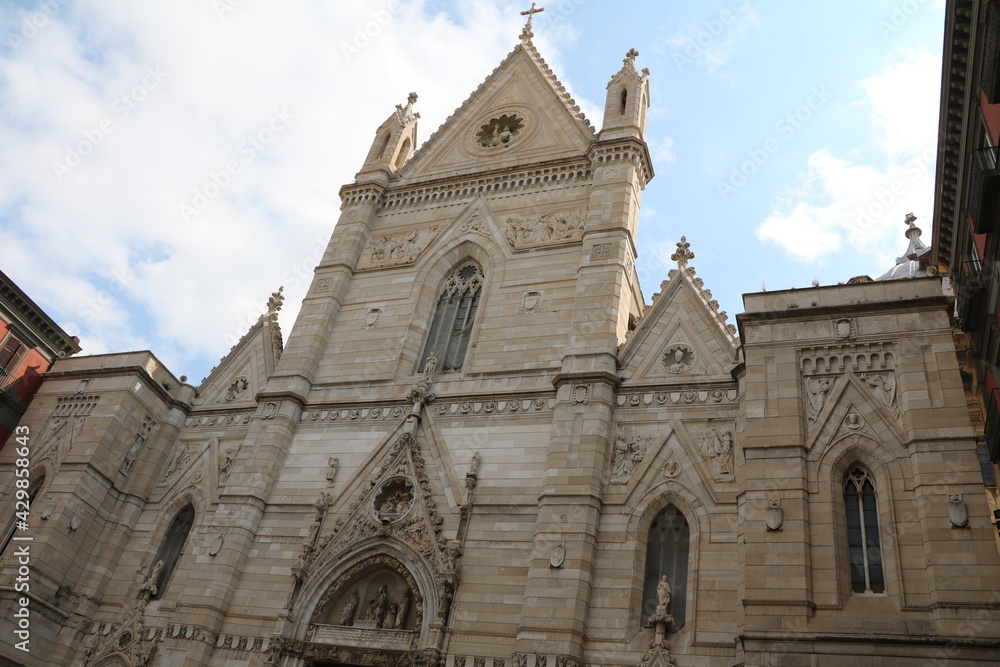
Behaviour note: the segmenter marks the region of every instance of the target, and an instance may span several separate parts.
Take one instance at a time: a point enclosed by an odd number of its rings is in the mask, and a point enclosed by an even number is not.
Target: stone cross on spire
[[[690,245],[686,240],[686,236],[682,236],[680,242],[676,243],[677,249],[678,250],[671,255],[671,260],[678,262],[678,268],[683,269],[687,267],[687,262],[695,257],[693,252],[689,250]]]
[[[635,69],[635,59],[639,56],[639,52],[634,48],[632,48],[627,52],[626,57],[622,62],[626,65],[630,65]]]
[[[533,1],[531,8],[528,10],[520,12],[519,14],[529,16],[520,36],[522,40],[530,39],[534,35],[531,29],[532,23],[533,15],[544,11],[544,8],[536,8],[536,3]]]

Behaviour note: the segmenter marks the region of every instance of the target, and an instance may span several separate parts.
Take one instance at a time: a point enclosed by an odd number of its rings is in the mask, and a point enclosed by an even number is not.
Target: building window
[[[642,625],[647,625],[649,617],[654,614],[658,601],[657,586],[662,576],[666,576],[672,593],[666,612],[673,617],[673,623],[669,626],[668,631],[676,631],[682,628],[685,622],[690,534],[688,522],[684,516],[675,506],[671,505],[666,508],[654,519],[650,528],[647,551],[644,582],[642,612]]]
[[[163,564],[156,581],[156,592],[150,599],[158,599],[162,598],[167,584],[180,557],[187,537],[193,524],[195,515],[193,507],[189,504],[180,511],[173,521],[153,561],[154,565],[161,560]]]
[[[0,556],[4,553],[12,540],[16,531],[17,520],[15,516],[3,534],[2,541],[0,541]],[[30,485],[27,501],[29,512],[45,481],[45,477],[43,476]],[[15,500],[11,502],[9,506],[13,508],[17,504],[17,500],[15,496]],[[15,508],[18,511],[24,510],[23,505]]]
[[[852,591],[856,593],[885,593],[885,588],[879,530],[879,522],[876,491],[874,479],[868,470],[861,466],[854,466],[845,478],[844,495],[846,508],[849,557]]]
[[[481,294],[484,277],[482,270],[476,263],[467,262],[454,271],[448,279],[436,303],[435,311],[421,358],[418,371],[423,371],[429,358],[433,355],[436,359],[437,369],[443,371],[460,369],[464,361]]]
[[[28,348],[12,334],[8,334],[0,345],[0,390],[12,381],[22,361],[28,352]]]

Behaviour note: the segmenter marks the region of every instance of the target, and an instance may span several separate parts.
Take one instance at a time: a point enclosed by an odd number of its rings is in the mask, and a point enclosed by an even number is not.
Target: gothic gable
[[[444,178],[480,171],[493,170],[562,158],[583,157],[595,138],[594,130],[564,88],[528,40],[524,39],[410,159],[398,173],[403,184],[435,178]]]
[[[871,378],[880,376],[868,375],[861,377],[853,373],[847,373],[833,380],[830,387],[821,393],[815,379],[803,378],[805,384],[803,390],[806,394],[807,422],[814,411],[815,418],[806,440],[806,446],[817,457],[836,443],[846,438],[859,436],[884,445],[899,452],[903,447],[898,421],[893,411],[894,402],[884,397],[883,382],[876,382]]]
[[[280,290],[269,299],[268,312],[259,319],[202,382],[198,389],[198,398],[194,404],[198,407],[224,408],[233,407],[256,407],[255,396],[272,374],[282,351],[282,337],[277,321],[277,313],[280,309],[283,298]]]
[[[711,300],[711,294],[702,288],[700,279],[694,278],[693,269],[685,268],[670,272],[670,279],[661,285],[662,292],[654,297],[653,305],[647,309],[637,329],[633,331],[621,349],[619,357],[624,376],[630,381],[687,382],[694,380],[731,380],[730,372],[737,362],[736,344],[732,334],[723,323],[724,314],[716,311]]]

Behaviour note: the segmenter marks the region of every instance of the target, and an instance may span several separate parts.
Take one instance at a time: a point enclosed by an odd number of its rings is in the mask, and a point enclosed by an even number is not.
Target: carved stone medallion
[[[696,359],[695,351],[688,346],[683,344],[676,344],[668,347],[664,352],[661,358],[661,365],[666,372],[678,374],[686,372],[693,367]]]
[[[478,146],[484,148],[501,149],[510,147],[521,133],[525,126],[524,119],[517,113],[511,112],[502,114],[489,120],[482,124],[476,134],[476,142]]]

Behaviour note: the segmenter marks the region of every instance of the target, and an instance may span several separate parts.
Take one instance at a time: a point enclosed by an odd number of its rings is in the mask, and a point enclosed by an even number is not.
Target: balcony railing
[[[4,369],[0,367],[0,393],[14,393],[19,385],[19,379]]]
[[[1000,195],[1000,147],[986,147],[973,152],[972,166],[967,207],[972,219],[973,231],[979,234],[995,232],[997,224],[998,202]]]

